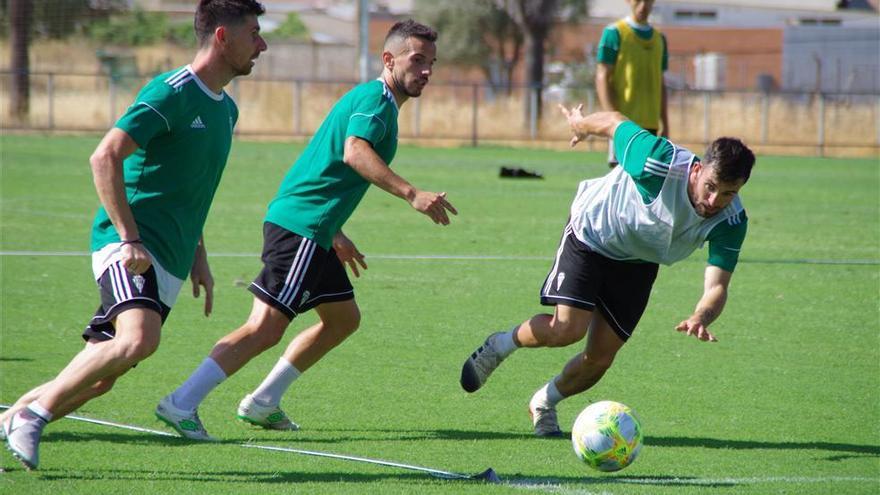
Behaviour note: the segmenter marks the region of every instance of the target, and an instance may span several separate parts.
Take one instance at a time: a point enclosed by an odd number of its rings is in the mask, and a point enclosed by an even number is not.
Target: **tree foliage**
[[[307,27],[296,12],[291,12],[287,14],[284,22],[275,29],[265,33],[265,37],[269,39],[284,39],[305,40],[309,39],[310,35]]]
[[[519,59],[524,36],[508,13],[492,2],[465,0],[448,0],[441,2],[434,0],[416,0],[415,9],[418,18],[440,32],[440,58],[465,66],[477,67],[482,71],[488,83],[496,90],[502,89],[509,93],[511,89],[511,75]]]

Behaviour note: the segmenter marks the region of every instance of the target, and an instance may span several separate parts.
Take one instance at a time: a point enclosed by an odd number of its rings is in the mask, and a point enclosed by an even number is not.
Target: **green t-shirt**
[[[597,50],[597,62],[612,65],[616,63],[621,44],[620,39],[620,35],[616,26],[612,23],[605,27],[602,33]],[[631,23],[630,24],[637,36],[645,40],[649,40],[653,33],[653,28],[649,26],[645,30]],[[665,35],[661,34],[663,48],[662,63],[662,71],[668,70],[668,49]]]
[[[226,93],[215,94],[186,66],[158,76],[144,86],[133,103],[115,125],[130,136],[140,147],[124,160],[123,169],[126,196],[145,246],[168,272],[181,279],[188,277],[207,214],[225,166],[238,113],[236,105]],[[91,233],[91,250],[95,251],[121,239],[102,206],[96,214]]]
[[[618,126],[614,135],[615,156],[620,157],[622,167],[632,177],[644,203],[649,204],[659,195],[674,155],[674,146],[666,139],[652,135],[631,121],[626,121]],[[746,236],[748,219],[744,209],[739,214],[720,223],[711,230],[707,238],[709,245],[708,263],[733,273],[738,260],[740,250]]]
[[[374,80],[357,86],[342,97],[334,106],[306,148],[285,176],[275,197],[269,205],[265,220],[314,241],[326,250],[331,247],[333,237],[341,228],[366,193],[370,183],[343,161],[344,145],[347,138],[353,136],[366,140],[385,163],[390,165],[396,153],[398,129],[397,123],[398,107],[391,92],[381,80]]]

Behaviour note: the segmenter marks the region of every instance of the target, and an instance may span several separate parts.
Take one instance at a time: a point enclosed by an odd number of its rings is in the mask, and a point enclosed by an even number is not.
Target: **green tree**
[[[521,31],[506,10],[500,8],[493,2],[465,0],[448,0],[441,2],[434,0],[416,0],[415,7],[416,16],[422,21],[438,30],[440,37],[438,41],[441,45],[443,59],[465,66],[478,67],[483,73],[488,84],[496,91],[503,90],[509,94],[511,90],[512,73],[520,58],[523,36]]]
[[[270,39],[284,39],[307,40],[311,37],[307,27],[302,21],[298,14],[294,12],[288,13],[284,22],[275,29],[266,33],[265,36]]]
[[[506,10],[521,28],[525,39],[526,84],[536,92],[543,89],[544,67],[546,44],[552,25],[559,20],[573,21],[587,15],[588,4],[586,0],[493,0],[497,6]],[[539,120],[542,112],[541,98],[538,98],[535,118]],[[525,104],[526,126],[530,115],[530,105]],[[528,93],[525,100],[529,101]]]

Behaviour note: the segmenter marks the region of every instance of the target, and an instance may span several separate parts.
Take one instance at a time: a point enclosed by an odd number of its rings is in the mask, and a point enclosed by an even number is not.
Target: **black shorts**
[[[592,311],[597,307],[618,335],[624,342],[631,336],[647,305],[652,287],[658,272],[658,265],[654,263],[616,261],[594,252],[576,238],[569,224],[565,230],[554,264],[545,280],[541,293],[541,304],[550,306],[565,305]]]
[[[142,274],[136,275],[129,271],[123,266],[120,260],[108,266],[98,281],[101,303],[90,322],[82,333],[83,339],[87,341],[94,339],[101,341],[109,340],[115,337],[115,329],[113,322],[117,315],[123,311],[134,308],[145,308],[153,310],[159,313],[163,323],[167,318],[171,308],[160,301],[158,283],[154,267],[150,266],[148,270]]]
[[[257,298],[279,310],[291,319],[297,315],[324,303],[354,299],[354,291],[343,265],[332,248],[328,252],[313,241],[267,221],[263,226],[264,240],[262,259],[265,267],[248,288]]]

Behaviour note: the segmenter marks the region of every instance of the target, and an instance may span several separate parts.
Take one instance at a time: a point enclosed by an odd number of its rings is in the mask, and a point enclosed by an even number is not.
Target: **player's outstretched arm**
[[[448,226],[449,222],[447,211],[457,215],[457,210],[447,201],[445,192],[439,193],[419,190],[404,179],[392,171],[366,140],[351,136],[346,139],[343,160],[365,179],[386,191],[407,201],[416,210],[428,216],[436,223]]]
[[[203,238],[200,238],[196,251],[190,275],[192,285],[193,295],[197,299],[200,295],[200,287],[205,287],[205,299],[204,312],[205,316],[209,316],[212,311],[213,303],[213,293],[214,281],[207,259],[207,254]]]
[[[591,135],[597,135],[612,138],[619,124],[627,120],[623,114],[615,111],[608,112],[604,111],[600,112],[596,112],[585,116],[582,113],[583,105],[581,104],[570,109],[560,104],[559,106],[560,110],[567,120],[573,135],[570,144],[573,148],[579,142],[584,140]]]
[[[355,277],[359,277],[359,273],[358,264],[365,270],[368,268],[364,256],[357,248],[353,242],[340,230],[334,236],[332,244],[338,258],[343,264],[347,264]]]
[[[728,288],[732,273],[710,264],[705,270],[704,281],[704,292],[695,309],[694,313],[687,319],[677,325],[676,330],[691,335],[703,341],[717,342],[716,337],[708,331],[708,326],[721,314],[727,299]]]
[[[113,127],[104,137],[90,157],[90,163],[94,182],[98,196],[117,232],[124,243],[121,248],[123,265],[132,273],[141,274],[149,268],[151,259],[140,241],[139,231],[127,200],[123,176],[123,160],[137,150],[138,145],[125,131]]]

